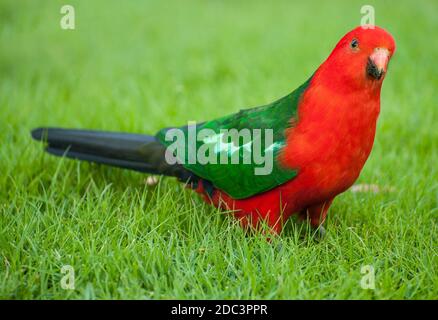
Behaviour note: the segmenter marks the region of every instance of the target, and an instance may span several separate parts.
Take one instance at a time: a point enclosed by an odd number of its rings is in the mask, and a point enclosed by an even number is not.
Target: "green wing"
[[[268,105],[239,111],[238,113],[210,121],[178,128],[166,128],[159,131],[156,136],[186,169],[207,180],[211,181],[216,188],[220,189],[236,199],[243,199],[276,187],[292,179],[297,175],[297,171],[281,167],[277,160],[277,154],[285,146],[285,131],[290,125],[290,120],[296,117],[299,100],[302,94],[309,84],[311,77],[304,84],[288,95]]]

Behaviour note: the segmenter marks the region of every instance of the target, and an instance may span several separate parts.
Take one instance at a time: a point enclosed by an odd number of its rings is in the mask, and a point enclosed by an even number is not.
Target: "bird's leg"
[[[303,219],[309,220],[310,225],[314,228],[318,230],[320,236],[325,236],[325,230],[322,225],[326,219],[327,213],[329,208],[332,203],[333,199],[329,200],[324,202],[323,203],[308,207],[301,211],[299,214],[300,219],[305,220]]]

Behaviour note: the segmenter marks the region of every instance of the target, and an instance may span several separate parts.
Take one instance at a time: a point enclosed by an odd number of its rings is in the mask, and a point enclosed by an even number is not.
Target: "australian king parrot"
[[[33,138],[45,142],[47,152],[56,155],[140,171],[145,173],[175,177],[201,195],[205,201],[224,210],[231,211],[244,227],[259,229],[261,225],[267,225],[274,234],[280,233],[286,220],[295,213],[323,232],[322,224],[335,197],[349,188],[358,177],[372,149],[380,107],[381,86],[387,72],[388,63],[395,51],[395,43],[391,34],[378,26],[359,26],[343,36],[328,57],[304,83],[292,92],[269,104],[240,111],[234,114],[201,123],[191,123],[185,126],[165,128],[152,135],[55,128],[39,128],[32,131]],[[256,155],[266,163],[256,161]]]

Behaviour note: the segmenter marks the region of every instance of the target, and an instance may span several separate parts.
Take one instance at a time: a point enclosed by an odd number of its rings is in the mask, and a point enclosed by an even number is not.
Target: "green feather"
[[[296,118],[299,100],[311,80],[311,78],[291,93],[280,99],[270,104],[254,108],[239,111],[238,113],[192,126],[176,128],[182,131],[185,140],[180,140],[176,144],[174,140],[166,141],[166,136],[171,128],[161,129],[156,136],[165,146],[177,146],[183,150],[182,154],[176,154],[177,158],[182,162],[185,168],[199,176],[212,182],[215,187],[224,191],[235,199],[247,198],[276,187],[296,177],[298,171],[285,168],[277,161],[277,154],[285,146],[285,131],[290,125],[292,119]],[[258,138],[261,143],[261,157],[273,157],[272,169],[269,174],[255,174],[264,164],[256,164],[252,159],[253,146]],[[221,135],[221,129],[235,129],[240,131],[248,128],[252,139],[246,140],[237,136],[232,137]],[[194,144],[190,145],[187,139],[192,132],[194,137],[203,129],[209,129],[208,134]],[[210,163],[200,163],[193,158],[199,151],[210,159]],[[273,144],[266,145],[264,129],[272,129]]]

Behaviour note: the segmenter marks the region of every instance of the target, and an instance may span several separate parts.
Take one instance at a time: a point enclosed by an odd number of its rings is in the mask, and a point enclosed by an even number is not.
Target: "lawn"
[[[438,2],[434,1],[283,1],[126,1],[8,1],[0,2],[0,298],[7,299],[213,299],[316,299],[436,299],[438,295],[437,219],[438,211],[438,63],[438,42],[434,34],[438,28]],[[391,64],[382,91],[382,107],[374,149],[357,183],[380,185],[380,192],[346,192],[335,199],[326,223],[327,235],[322,241],[316,239],[306,225],[290,219],[282,235],[268,243],[262,235],[247,235],[230,216],[204,204],[198,196],[171,179],[162,178],[156,187],[148,187],[143,174],[53,157],[44,153],[41,145],[30,139],[30,130],[41,125],[152,133],[165,126],[186,124],[188,120],[202,121],[235,112],[241,108],[264,104],[284,95],[305,81],[327,56],[341,36],[360,23],[362,4],[374,4],[377,24],[389,30],[396,39],[398,50]],[[76,30],[60,29],[60,9],[66,2],[74,6]],[[75,273],[74,290],[62,287],[62,266],[71,266]],[[367,265],[374,269],[375,289],[364,289],[360,283]]]

